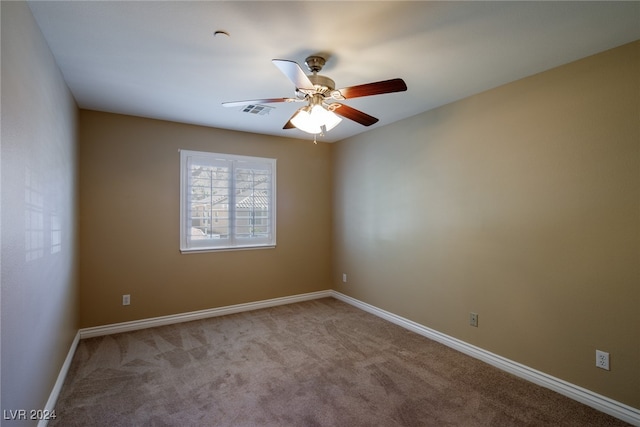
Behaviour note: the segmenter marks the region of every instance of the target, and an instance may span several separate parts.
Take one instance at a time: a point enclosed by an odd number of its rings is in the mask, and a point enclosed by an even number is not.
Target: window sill
[[[180,249],[181,254],[187,254],[202,253],[215,252],[238,251],[252,250],[271,249],[275,249],[276,245],[258,245],[256,246],[228,247],[214,248],[200,248],[184,249]]]

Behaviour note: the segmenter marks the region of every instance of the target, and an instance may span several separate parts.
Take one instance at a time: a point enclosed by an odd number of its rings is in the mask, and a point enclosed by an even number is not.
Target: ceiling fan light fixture
[[[334,113],[326,109],[321,105],[314,105],[312,106],[306,106],[298,110],[298,112],[291,119],[291,123],[297,128],[305,132],[312,134],[319,134],[324,131],[328,131],[332,129],[343,120]]]

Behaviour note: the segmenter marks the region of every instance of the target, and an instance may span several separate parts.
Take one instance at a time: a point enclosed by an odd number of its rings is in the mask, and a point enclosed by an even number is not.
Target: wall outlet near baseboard
[[[342,279],[343,283],[347,283],[347,274],[345,273],[342,274]]]
[[[469,321],[470,325],[474,327],[478,327],[478,314],[473,312],[470,313]]]
[[[603,351],[597,350],[596,351],[596,366],[601,369],[610,370],[609,359],[609,353]]]
[[[125,305],[130,305],[130,295],[128,294],[126,294],[122,296],[122,305],[127,306]]]

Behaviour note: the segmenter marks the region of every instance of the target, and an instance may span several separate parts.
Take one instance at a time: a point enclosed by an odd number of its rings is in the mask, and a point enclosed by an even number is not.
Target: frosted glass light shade
[[[327,110],[320,105],[314,105],[312,108],[306,107],[301,108],[291,120],[291,123],[297,128],[307,133],[316,134],[322,133],[323,129],[322,128],[324,125],[326,131],[328,131],[335,127],[342,119],[332,112]]]

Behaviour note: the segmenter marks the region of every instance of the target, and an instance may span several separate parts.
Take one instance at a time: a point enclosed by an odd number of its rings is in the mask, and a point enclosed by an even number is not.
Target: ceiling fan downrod
[[[305,59],[305,63],[310,71],[314,74],[318,72],[322,69],[326,62],[325,58],[315,55],[311,55],[313,56],[310,56]]]

